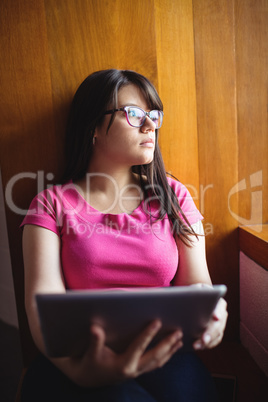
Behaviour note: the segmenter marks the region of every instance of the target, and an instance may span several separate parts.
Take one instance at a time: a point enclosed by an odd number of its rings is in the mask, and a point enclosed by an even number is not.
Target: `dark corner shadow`
[[[14,402],[17,389],[23,366],[21,351],[21,348],[18,329],[0,320],[0,386],[0,390],[1,400],[7,402]]]

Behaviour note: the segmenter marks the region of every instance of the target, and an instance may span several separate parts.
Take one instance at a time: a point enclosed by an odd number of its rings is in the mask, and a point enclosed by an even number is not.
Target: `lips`
[[[147,146],[151,147],[154,146],[154,140],[150,138],[146,138],[148,139],[145,139],[139,144],[143,146]]]

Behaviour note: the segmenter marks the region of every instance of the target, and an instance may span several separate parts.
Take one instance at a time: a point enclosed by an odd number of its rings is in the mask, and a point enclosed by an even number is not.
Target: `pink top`
[[[158,202],[154,200],[150,202],[150,210],[152,217],[146,211],[147,204],[144,200],[131,214],[122,213],[117,215],[106,213],[101,213],[89,205],[71,182],[64,185],[53,186],[37,195],[33,200],[21,226],[28,224],[37,225],[55,232],[61,239],[61,254],[62,268],[67,289],[119,288],[140,287],[160,287],[169,286],[177,270],[179,258],[178,251],[173,235],[171,226],[167,216],[161,221],[157,220]],[[198,211],[187,189],[178,181],[168,178],[169,183],[178,197],[180,205],[190,223],[193,224],[202,219],[202,215]]]

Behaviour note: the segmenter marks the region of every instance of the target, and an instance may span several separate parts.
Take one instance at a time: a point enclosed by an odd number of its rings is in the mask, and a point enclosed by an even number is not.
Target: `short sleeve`
[[[181,183],[180,182],[168,177],[167,179],[169,184],[174,191],[178,198],[179,204],[183,212],[190,224],[191,225],[192,225],[203,219],[203,217],[197,208],[195,204],[191,195],[186,187]]]
[[[22,228],[28,224],[36,225],[50,230],[54,232],[58,235],[60,235],[60,223],[58,217],[57,204],[55,195],[52,190],[44,190],[37,195],[32,201],[30,205],[29,209],[20,227]]]

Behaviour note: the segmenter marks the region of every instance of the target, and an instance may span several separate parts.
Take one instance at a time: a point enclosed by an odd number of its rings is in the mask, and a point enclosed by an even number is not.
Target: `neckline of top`
[[[78,189],[75,183],[72,180],[68,183],[72,185],[72,187],[78,195],[81,200],[92,210],[96,213],[100,214],[101,215],[107,215],[116,217],[117,216],[132,216],[140,212],[144,202],[144,199],[142,199],[138,206],[131,212],[130,213],[124,212],[119,213],[117,214],[109,213],[108,211],[104,212],[102,212],[95,208],[91,206],[89,202],[85,199]]]

